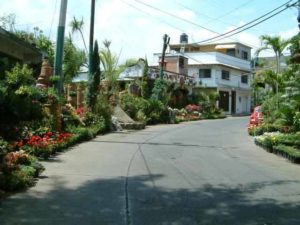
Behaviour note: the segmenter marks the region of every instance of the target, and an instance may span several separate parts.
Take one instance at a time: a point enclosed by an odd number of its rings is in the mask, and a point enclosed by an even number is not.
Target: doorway
[[[231,94],[231,114],[235,114],[236,112],[236,91],[232,91]]]

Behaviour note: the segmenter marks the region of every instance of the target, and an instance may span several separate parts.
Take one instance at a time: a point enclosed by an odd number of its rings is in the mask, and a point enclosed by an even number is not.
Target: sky
[[[120,64],[130,58],[143,58],[147,57],[149,62],[153,63],[153,53],[162,52],[163,34],[169,35],[171,44],[179,43],[180,34],[185,33],[189,36],[189,42],[195,42],[207,39],[231,30],[261,16],[266,13],[287,2],[287,0],[176,0],[96,0],[95,23],[95,37],[102,48],[104,39],[112,41],[111,48],[114,53],[119,56]],[[19,30],[32,31],[34,27],[38,27],[55,42],[56,37],[61,0],[0,0],[0,17],[12,13],[16,15],[16,23],[15,28]],[[290,38],[298,33],[297,19],[298,11],[296,7],[291,7],[280,14],[254,27],[234,36],[230,39],[221,40],[218,42],[234,42],[239,41],[252,47],[252,54],[261,45],[260,36],[265,34],[272,35],[279,35],[283,38]],[[79,19],[84,18],[84,34],[87,44],[89,39],[90,0],[68,0],[66,31],[65,35],[69,35],[70,29],[69,25],[74,16]],[[78,47],[83,48],[83,43],[79,34],[73,34],[73,40]],[[262,54],[269,57],[273,52],[267,51]]]

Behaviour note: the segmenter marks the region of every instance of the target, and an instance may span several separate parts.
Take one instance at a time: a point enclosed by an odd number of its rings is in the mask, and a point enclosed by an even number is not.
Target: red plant
[[[190,113],[194,111],[199,111],[200,110],[200,106],[194,104],[190,104],[186,106],[185,109]]]
[[[20,142],[15,143],[14,146],[19,148],[25,146],[25,145],[33,147],[41,148],[45,148],[51,145],[62,143],[67,141],[67,140],[73,135],[69,133],[65,133],[51,132],[50,131],[40,135],[31,135],[25,139],[20,141]]]
[[[83,118],[85,115],[87,111],[84,107],[81,107],[76,109],[76,114],[81,118]]]

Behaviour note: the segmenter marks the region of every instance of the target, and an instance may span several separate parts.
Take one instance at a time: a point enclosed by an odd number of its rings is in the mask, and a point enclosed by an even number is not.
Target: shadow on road
[[[298,181],[286,180],[271,182],[251,183],[243,186],[231,187],[224,185],[213,186],[205,185],[200,188],[191,190],[181,189],[174,190],[172,189],[152,188],[151,179],[160,180],[165,178],[161,175],[153,175],[150,180],[149,176],[137,176],[129,178],[129,213],[132,224],[141,225],[191,225],[195,224],[208,225],[283,225],[300,224],[300,205],[296,203],[284,203],[278,200],[278,196],[264,197],[257,198],[257,193],[269,188],[275,188],[288,185],[297,185]],[[121,225],[125,223],[125,193],[124,188],[125,178],[93,180],[75,188],[68,187],[67,183],[59,178],[52,177],[55,181],[51,191],[42,193],[31,190],[4,200],[0,204],[0,220],[2,225],[22,224],[38,225],[53,224],[57,225],[92,224],[102,225],[111,224]]]

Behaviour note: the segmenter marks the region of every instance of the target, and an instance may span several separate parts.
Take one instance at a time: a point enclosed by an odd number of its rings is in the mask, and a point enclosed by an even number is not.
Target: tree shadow
[[[31,189],[24,193],[18,194],[4,200],[0,204],[0,220],[2,225],[22,224],[39,225],[51,224],[58,225],[96,224],[101,225],[112,224],[120,225],[124,224],[143,225],[257,225],[285,225],[300,224],[300,212],[299,196],[294,193],[289,196],[279,196],[278,190],[284,188],[298,186],[299,182],[291,180],[284,180],[273,182],[261,182],[235,186],[225,185],[214,185],[205,184],[198,188],[188,189],[181,189],[153,187],[153,181],[162,182],[165,176],[157,174],[152,176],[133,176],[128,179],[128,217],[130,222],[126,224],[126,204],[125,177],[106,179],[97,179],[89,178],[90,180],[79,185],[72,186],[59,176],[51,178],[51,185]],[[285,198],[293,197],[294,201],[286,202]],[[273,191],[274,195],[265,192],[269,190]]]

